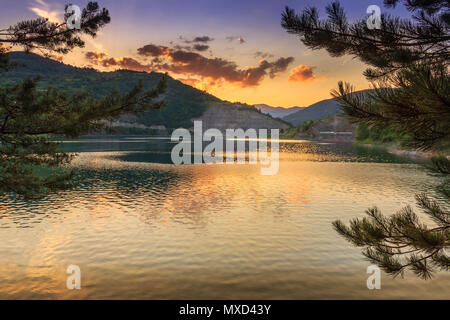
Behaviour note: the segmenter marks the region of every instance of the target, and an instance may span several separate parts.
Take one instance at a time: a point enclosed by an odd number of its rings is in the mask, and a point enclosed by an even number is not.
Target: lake
[[[284,141],[280,146],[280,163],[278,175],[261,176],[259,165],[243,164],[205,164],[173,166],[170,161],[170,151],[173,145],[167,138],[123,137],[119,138],[96,138],[65,141],[62,149],[79,153],[72,165],[77,169],[76,186],[72,189],[37,200],[24,200],[7,197],[0,201],[0,298],[7,299],[321,299],[450,299],[450,273],[436,273],[433,279],[425,281],[408,272],[402,280],[382,273],[381,290],[368,290],[366,286],[368,261],[361,255],[360,250],[344,240],[332,229],[332,222],[338,218],[346,222],[352,218],[363,217],[365,209],[377,205],[384,214],[391,214],[409,204],[415,208],[414,194],[425,191],[432,193],[439,180],[428,175],[417,163],[391,155],[379,149],[356,147],[350,144],[330,144],[305,141]],[[78,265],[81,271],[81,290],[67,290],[66,285],[68,265]]]

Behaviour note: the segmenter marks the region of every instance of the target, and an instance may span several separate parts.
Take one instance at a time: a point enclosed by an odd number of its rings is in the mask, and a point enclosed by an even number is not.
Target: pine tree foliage
[[[89,2],[85,8],[81,11],[81,20],[80,29],[72,29],[68,28],[68,19],[71,15],[70,13],[64,14],[64,21],[60,22],[52,22],[45,18],[40,18],[18,22],[17,24],[4,29],[0,30],[0,43],[9,46],[19,46],[24,47],[27,51],[36,50],[42,50],[42,52],[55,52],[65,54],[77,47],[84,47],[85,43],[81,36],[86,35],[95,37],[98,31],[111,21],[108,10],[104,8],[101,10],[97,2]],[[66,4],[66,12],[68,6]]]
[[[402,0],[408,9],[414,13],[412,20],[395,17],[388,14],[381,14],[381,20],[380,29],[369,29],[366,18],[354,23],[349,23],[343,7],[336,1],[326,7],[327,19],[323,20],[319,19],[319,12],[315,7],[306,9],[299,15],[288,6],[282,16],[282,25],[288,32],[299,36],[300,40],[309,48],[314,50],[325,49],[333,57],[348,55],[355,56],[373,68],[366,69],[365,75],[371,80],[389,74],[414,63],[425,60],[430,64],[441,63],[448,66],[450,59],[449,43],[450,39],[449,31],[450,21],[449,4],[448,0],[434,1]],[[385,0],[386,6],[395,6],[399,1]]]
[[[167,88],[167,76],[162,76],[158,86],[147,91],[140,82],[130,91],[124,94],[114,90],[110,95],[97,99],[87,92],[81,92],[71,95],[50,87],[45,90],[36,88],[39,78],[26,80],[13,86],[0,88],[0,194],[13,193],[29,197],[38,197],[52,191],[70,187],[74,172],[63,168],[72,160],[74,155],[57,151],[58,144],[51,141],[54,136],[74,138],[81,135],[106,129],[106,122],[116,120],[122,115],[142,112],[151,108],[157,110],[165,104],[160,98]],[[0,68],[7,72],[15,67],[9,62],[8,51],[11,47],[20,46],[28,50],[39,50],[45,54],[56,52],[64,54],[76,47],[84,47],[83,35],[95,36],[99,29],[111,21],[107,9],[100,9],[97,3],[91,2],[82,10],[81,29],[68,29],[66,23],[54,23],[42,18],[20,22],[16,25],[0,31]]]
[[[416,204],[428,218],[431,222],[427,225],[421,221],[418,215],[409,205],[390,217],[383,216],[377,207],[366,210],[367,217],[351,220],[348,227],[340,220],[333,222],[333,226],[337,232],[350,242],[356,246],[364,248],[362,253],[368,260],[382,268],[385,272],[394,276],[403,275],[408,268],[423,279],[430,279],[435,271],[450,271],[450,257],[449,253],[450,237],[450,160],[446,157],[442,156],[433,158],[431,162],[427,167],[431,174],[442,177],[445,181],[437,190],[440,195],[440,201],[434,200],[424,193],[416,195]]]
[[[425,279],[431,278],[433,271],[438,270],[450,271],[450,258],[447,251],[450,244],[450,211],[448,207],[444,209],[442,205],[423,194],[416,196],[419,207],[432,218],[436,225],[432,229],[422,222],[411,207],[406,207],[388,218],[383,216],[377,208],[373,208],[366,211],[368,217],[352,220],[348,227],[339,220],[333,223],[335,229],[350,242],[359,247],[364,247],[363,255],[376,264],[386,272],[395,276],[402,275],[406,269],[410,269],[419,276]]]
[[[413,148],[426,150],[430,149],[439,150],[450,149],[450,78],[446,67],[442,64],[429,65],[423,62],[419,62],[398,71],[388,77],[382,77],[372,82],[372,92],[364,95],[355,92],[354,88],[348,83],[339,82],[337,90],[333,90],[332,94],[341,104],[342,108],[351,122],[362,123],[372,127],[391,128],[406,137],[404,144]]]
[[[339,101],[350,121],[373,127],[388,128],[406,138],[406,143],[413,148],[448,152],[450,145],[450,88],[449,84],[450,2],[446,0],[384,0],[386,7],[394,7],[401,3],[412,12],[412,19],[402,19],[386,14],[381,15],[380,29],[369,29],[366,19],[350,23],[340,2],[334,2],[326,7],[327,19],[320,19],[317,8],[306,8],[300,15],[288,7],[282,15],[282,26],[290,33],[297,35],[307,47],[314,50],[325,49],[333,57],[348,55],[358,58],[371,67],[364,73],[374,89],[369,95],[356,93],[352,85],[341,81],[331,94]],[[386,272],[395,276],[403,275],[408,268],[424,279],[429,279],[436,270],[450,271],[449,249],[450,245],[450,160],[444,156],[433,158],[428,168],[431,174],[439,176],[445,181],[438,189],[439,202],[422,193],[416,196],[417,206],[430,221],[431,227],[421,221],[419,215],[409,206],[388,217],[383,216],[377,208],[367,209],[365,218],[351,220],[348,226],[339,220],[332,223],[336,231],[356,246],[363,247],[363,254],[367,259],[383,268]]]

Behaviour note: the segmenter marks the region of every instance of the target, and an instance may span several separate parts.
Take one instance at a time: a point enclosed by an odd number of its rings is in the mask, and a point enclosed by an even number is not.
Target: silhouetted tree
[[[290,33],[298,35],[303,43],[312,50],[325,49],[333,57],[348,55],[356,57],[370,66],[364,73],[374,90],[368,94],[356,93],[350,84],[341,82],[332,94],[341,104],[344,111],[351,121],[374,127],[388,128],[407,138],[406,142],[412,147],[421,149],[448,150],[450,143],[450,124],[449,47],[450,3],[446,0],[385,0],[385,5],[390,8],[402,2],[413,14],[412,20],[402,19],[385,14],[381,15],[379,29],[370,29],[365,19],[349,24],[344,10],[337,1],[326,7],[328,19],[320,19],[317,8],[307,8],[300,14],[287,7],[282,16],[282,26]],[[450,199],[450,161],[445,157],[434,158],[429,169],[446,180],[439,190],[445,201],[439,203],[423,194],[416,196],[418,205],[435,222],[436,226],[428,227],[419,221],[418,217],[409,206],[389,218],[382,216],[377,208],[368,209],[368,218],[351,220],[349,228],[339,221],[333,223],[337,231],[354,244],[365,248],[363,254],[371,261],[376,263],[388,273],[396,275],[401,274],[408,268],[423,278],[429,278],[435,269],[450,270],[450,260],[447,250],[450,244],[450,211],[448,206]]]
[[[150,108],[159,109],[164,103],[157,98],[166,91],[167,80],[164,75],[158,85],[151,90],[145,90],[140,82],[129,93],[121,94],[116,91],[101,99],[94,99],[90,93],[82,92],[71,96],[51,88],[44,90],[37,89],[38,78],[26,80],[13,86],[0,88],[0,194],[11,192],[29,197],[39,196],[53,190],[69,187],[74,172],[58,170],[71,161],[72,155],[57,151],[57,144],[51,141],[52,136],[75,137],[94,131],[105,129],[107,121],[118,119],[122,114],[141,112]],[[69,29],[66,22],[70,14],[66,14],[63,23],[55,23],[42,18],[20,22],[15,25],[0,31],[0,68],[7,72],[17,66],[8,60],[8,50],[16,46],[24,47],[26,51],[40,50],[45,56],[55,52],[64,54],[75,48],[84,46],[83,35],[95,37],[99,29],[111,21],[107,9],[100,9],[97,3],[91,2],[82,11],[80,29]]]

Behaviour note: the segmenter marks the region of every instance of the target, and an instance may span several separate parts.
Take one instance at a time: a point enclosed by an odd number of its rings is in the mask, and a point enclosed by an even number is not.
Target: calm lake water
[[[167,139],[130,138],[76,140],[64,143],[63,149],[80,153],[72,165],[77,168],[77,187],[33,202],[4,197],[0,202],[0,298],[139,299],[377,299],[450,299],[450,273],[438,273],[432,280],[424,281],[408,272],[404,278],[394,278],[382,273],[382,290],[371,291],[366,288],[366,268],[370,265],[356,248],[337,235],[330,224],[337,219],[347,220],[362,216],[367,208],[376,205],[386,214],[391,214],[409,204],[414,206],[414,194],[424,191],[431,192],[440,181],[425,174],[419,165],[374,149],[356,148],[349,144],[319,144],[311,142],[281,143],[279,174],[272,176],[261,176],[259,165],[171,165],[169,153],[173,145]],[[67,290],[66,285],[66,267],[77,264],[81,269],[81,290]]]

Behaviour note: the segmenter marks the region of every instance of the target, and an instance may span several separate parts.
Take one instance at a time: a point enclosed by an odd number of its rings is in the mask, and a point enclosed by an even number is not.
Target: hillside
[[[107,95],[112,91],[116,89],[123,93],[131,90],[138,81],[142,80],[145,88],[155,87],[162,75],[158,73],[150,73],[122,70],[111,72],[99,72],[90,68],[79,68],[71,66],[33,54],[28,54],[21,52],[14,52],[9,55],[12,61],[19,63],[19,67],[11,71],[1,74],[0,85],[11,85],[17,83],[26,78],[40,76],[39,87],[44,88],[50,86],[65,91],[70,94],[84,90],[90,92],[97,97],[101,97]],[[169,77],[168,90],[164,96],[167,106],[160,111],[150,110],[142,114],[124,116],[114,125],[121,127],[123,132],[142,133],[151,133],[155,131],[165,131],[181,127],[188,128],[192,127],[192,119],[199,118],[210,108],[230,108],[229,115],[226,119],[240,118],[249,119],[247,125],[256,128],[253,124],[261,125],[265,128],[285,128],[286,124],[263,114],[253,108],[242,106],[242,108],[234,108],[235,104],[221,100],[209,94],[184,84],[179,81]],[[221,124],[228,128],[233,128],[233,122],[225,122]],[[247,109],[253,109],[254,114],[249,118]],[[250,119],[257,122],[251,123]],[[209,118],[215,116],[210,114]]]
[[[349,122],[345,116],[338,114],[324,119],[316,120],[312,120],[305,122],[299,126],[290,128],[281,134],[283,139],[309,139],[326,141],[343,142],[354,141],[356,134],[356,125]]]
[[[298,126],[308,121],[324,119],[337,114],[341,112],[341,109],[337,101],[333,99],[328,99],[316,103],[308,107],[286,116],[281,119],[295,126]]]
[[[318,102],[308,107],[304,108],[296,112],[286,116],[281,119],[289,123],[294,126],[298,126],[309,121],[319,120],[328,118],[338,114],[342,113],[341,107],[340,107],[338,102],[334,99],[326,99]],[[355,94],[361,93],[367,97],[367,95],[372,90],[368,89],[355,92]]]
[[[288,108],[278,107],[274,107],[264,104],[258,104],[253,106],[260,111],[265,114],[268,114],[275,118],[282,118],[294,113],[304,108],[300,107],[294,107]]]
[[[289,124],[278,121],[274,119],[263,116],[258,112],[255,112],[252,107],[244,107],[241,105],[233,105],[224,107],[219,104],[209,107],[198,120],[203,120],[203,129],[216,128],[224,132],[227,128],[241,128],[245,130],[252,128],[269,129],[289,129]]]

